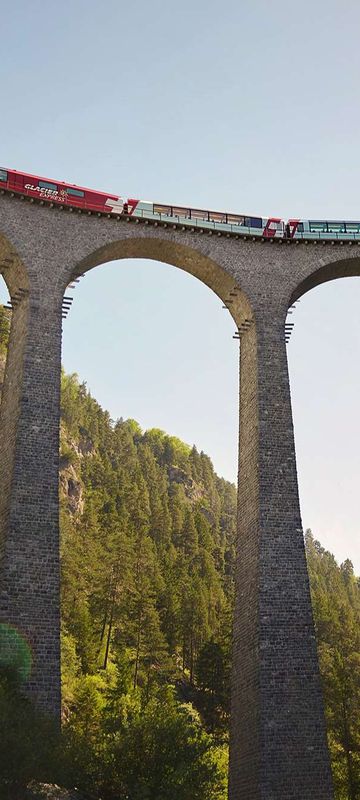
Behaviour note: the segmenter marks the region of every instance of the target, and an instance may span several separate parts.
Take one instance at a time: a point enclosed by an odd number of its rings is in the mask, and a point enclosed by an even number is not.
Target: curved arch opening
[[[10,294],[4,278],[0,274],[0,404],[1,402],[1,394],[5,371],[7,355],[8,342],[11,324],[11,309],[8,307],[10,303]]]
[[[360,573],[359,521],[357,508],[358,478],[360,471],[360,431],[358,411],[360,392],[360,381],[356,364],[356,355],[360,347],[360,318],[358,312],[360,301],[360,282],[357,276],[360,270],[357,261],[333,263],[311,276],[312,290],[306,289],[305,283],[300,286],[297,293],[301,298],[291,317],[294,327],[288,347],[288,354],[294,421],[300,496],[304,527],[312,529],[316,538],[342,562],[349,557],[353,560],[356,574]],[[334,280],[347,275],[347,280]]]
[[[169,240],[149,237],[143,234],[140,238],[121,239],[104,246],[93,252],[81,262],[69,276],[69,280],[83,274],[97,266],[113,261],[132,258],[149,260],[177,267],[197,278],[211,289],[227,306],[236,324],[240,324],[245,320],[252,320],[253,316],[251,307],[247,297],[240,286],[235,285],[235,279],[208,256],[203,254],[198,250],[183,244]]]
[[[226,463],[225,441],[232,441],[234,454],[237,435],[237,343],[232,341],[235,330],[234,323],[218,298],[199,281],[179,270],[152,261],[122,260],[91,271],[65,292],[74,299],[64,325],[63,361],[66,370],[79,373],[88,383],[92,393],[113,416],[135,416],[144,427],[151,425],[163,427],[185,439],[197,442],[212,451],[211,439],[217,442],[218,458],[212,453],[220,471],[235,480],[236,468]],[[231,395],[234,399],[234,404],[223,413],[221,398]],[[78,334],[79,314],[81,330],[87,329],[86,338]],[[79,340],[75,350],[70,343],[73,339]],[[177,418],[183,413],[185,422],[178,423]],[[228,358],[223,357],[225,346],[229,354]],[[211,417],[217,421],[211,425],[207,420]],[[206,405],[212,410],[206,415]],[[114,370],[114,362],[120,366]]]
[[[27,296],[29,283],[27,271],[19,256],[15,247],[9,239],[0,231],[0,403],[1,401],[1,394],[8,354],[8,345],[11,331],[14,327],[14,316],[12,313],[12,297],[15,305]],[[11,338],[15,340],[15,333]]]
[[[356,277],[360,275],[360,258],[356,257],[351,259],[343,259],[335,261],[320,267],[319,269],[312,273],[299,284],[294,291],[290,299],[290,304],[296,302],[306,293],[324,283],[338,279],[348,277]]]
[[[182,681],[185,688],[194,682],[200,653],[224,627],[230,633],[231,607],[230,572],[236,526],[234,482],[237,470],[238,408],[238,342],[233,340],[234,322],[216,294],[183,270],[165,268],[163,263],[122,258],[86,273],[64,293],[74,299],[64,323],[63,363],[67,373],[78,372],[94,396],[118,423],[108,420],[109,443],[114,432],[121,442],[121,451],[113,451],[105,472],[98,445],[81,422],[81,442],[76,442],[63,430],[62,453],[62,497],[73,503],[73,511],[63,523],[63,541],[78,549],[79,570],[89,555],[81,549],[81,537],[91,552],[94,540],[109,549],[109,532],[117,538],[127,579],[108,569],[117,590],[104,599],[105,583],[95,601],[92,594],[81,608],[82,620],[94,620],[97,649],[90,671],[99,668],[109,675],[121,656],[130,666],[131,686],[150,693],[164,671]],[[141,562],[145,583],[150,580],[154,601],[147,595],[159,647],[155,660],[137,649],[137,641],[148,642],[146,625],[137,638],[122,618],[121,598],[138,591],[131,564],[134,541],[141,550]],[[79,660],[78,628],[66,609],[67,639],[63,646],[65,672],[69,664],[71,647]],[[124,458],[123,469],[114,482],[109,473]],[[156,588],[146,570],[148,563],[160,581]],[[136,504],[130,505],[134,485],[138,492]],[[108,481],[117,487],[113,497],[108,489]],[[80,602],[81,589],[77,588],[76,604]],[[65,566],[67,586],[72,583]],[[218,293],[221,297],[225,285],[218,286]],[[89,399],[89,413],[95,413]],[[97,462],[98,475],[92,474]],[[66,385],[70,396],[73,387]],[[214,281],[208,273],[208,284]],[[126,486],[126,499],[121,486]],[[225,496],[228,510],[224,511]]]

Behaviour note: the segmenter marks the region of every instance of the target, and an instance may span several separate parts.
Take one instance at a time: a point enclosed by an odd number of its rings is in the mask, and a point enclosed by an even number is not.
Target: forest
[[[62,735],[22,697],[19,676],[0,660],[0,714],[4,734],[0,739],[0,798],[24,798],[24,788],[31,780],[78,788],[80,798],[117,800],[226,800],[234,553],[236,522],[236,491],[234,485],[217,476],[208,455],[157,428],[143,431],[135,420],[111,420],[76,375],[62,375],[60,471],[62,594]],[[340,565],[307,530],[305,537],[336,800],[360,800],[360,585],[349,559]],[[0,308],[0,360],[6,349],[8,318]]]

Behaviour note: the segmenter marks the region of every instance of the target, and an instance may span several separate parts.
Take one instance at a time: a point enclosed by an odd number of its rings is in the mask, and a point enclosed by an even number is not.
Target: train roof
[[[34,180],[41,180],[46,182],[53,183],[57,185],[76,189],[87,192],[91,192],[108,198],[114,199],[118,199],[119,195],[115,195],[105,192],[87,187],[85,187],[68,182],[60,181],[57,179],[52,179],[48,177],[36,175],[6,167],[1,167],[8,172],[14,173]]]

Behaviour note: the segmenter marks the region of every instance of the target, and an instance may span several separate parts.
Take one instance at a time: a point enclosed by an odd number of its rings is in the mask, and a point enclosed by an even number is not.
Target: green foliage
[[[314,617],[317,631],[319,659],[323,685],[331,759],[337,800],[358,800],[360,796],[360,588],[359,581],[354,575],[352,564],[348,559],[339,567],[332,555],[323,549],[319,543],[313,539],[311,531],[307,531],[306,537],[307,555],[311,587]]]
[[[62,698],[64,715],[68,716],[68,709],[74,704],[76,683],[81,669],[81,662],[76,650],[76,642],[74,637],[69,633],[62,631],[61,638],[61,666],[62,688]]]
[[[139,692],[128,687],[128,693],[122,694],[121,680],[107,692],[101,692],[94,677],[82,680],[77,697],[77,707],[64,734],[67,750],[72,752],[72,769],[78,786],[85,791],[97,792],[104,800],[126,800],[130,797],[145,800],[226,800],[226,755],[203,729],[199,717],[193,709],[178,702],[172,689],[165,687],[143,706]]]
[[[155,428],[144,433],[134,419],[113,422],[74,375],[62,375],[61,470],[82,487],[83,506],[75,514],[62,484],[61,511],[63,732],[61,738],[21,695],[17,681],[9,673],[5,645],[0,690],[0,797],[17,799],[29,779],[55,781],[107,800],[226,800],[227,750],[236,516],[236,488],[216,475],[208,456]],[[336,800],[360,800],[360,585],[349,560],[340,566],[307,532],[306,545],[336,796]],[[18,678],[24,673],[26,652],[20,640],[16,650],[11,639],[11,652],[18,652]],[[9,632],[3,628],[0,635],[8,642]]]
[[[231,514],[235,513],[235,488],[217,477],[208,457],[158,429],[152,429],[144,433],[134,420],[119,420],[114,424],[74,375],[62,375],[62,453],[65,469],[76,467],[78,480],[82,484],[85,507],[81,517],[71,517],[66,507],[67,501],[64,496],[61,520],[62,540],[62,603],[64,636],[70,636],[82,674],[93,674],[99,669],[106,669],[126,651],[133,670],[133,685],[140,688],[148,699],[156,687],[180,676],[180,670],[193,683],[196,658],[203,644],[221,628],[222,617],[232,597],[232,578],[227,566],[232,560],[235,525],[225,508],[225,498],[231,498]],[[77,464],[71,456],[71,451],[80,453]],[[67,686],[72,683],[67,670]]]
[[[226,798],[226,767],[219,758],[211,738],[203,730],[200,721],[191,709],[176,702],[171,691],[163,691],[161,698],[153,698],[142,710],[130,716],[121,725],[109,748],[111,756],[109,761],[112,765],[111,786],[111,793],[106,793],[105,786],[105,797],[124,800],[128,797],[135,797],[139,800],[212,800]]]
[[[71,517],[63,499],[62,527],[62,602],[65,643],[64,680],[65,711],[82,746],[77,773],[94,774],[85,770],[90,746],[92,763],[99,765],[103,756],[98,752],[104,727],[117,737],[117,758],[121,764],[124,736],[130,751],[129,730],[146,739],[149,733],[141,728],[140,721],[145,725],[147,706],[153,715],[159,694],[169,682],[176,686],[180,697],[199,711],[202,727],[217,741],[226,741],[229,712],[229,686],[236,519],[236,496],[234,486],[216,476],[208,456],[155,428],[144,433],[134,420],[112,422],[75,376],[63,376],[63,448],[71,446],[84,455],[69,467],[78,471],[78,480],[82,483],[85,505],[82,516]],[[307,551],[337,800],[359,800],[360,746],[359,623],[360,607],[359,586],[349,561],[340,566],[307,534]],[[133,768],[140,781],[140,760],[134,755]],[[146,790],[139,784],[135,786],[139,799]],[[113,764],[115,750],[108,756]]]
[[[219,731],[223,735],[229,709],[226,689],[213,694],[211,686],[196,687],[196,664],[204,646],[215,636],[223,657],[223,681],[227,681],[230,648],[222,642],[222,632],[232,601],[233,589],[230,565],[233,559],[236,501],[234,486],[216,476],[209,457],[158,429],[143,432],[135,420],[112,422],[75,375],[62,375],[61,473],[81,483],[84,506],[81,514],[72,514],[65,494],[61,497],[62,593],[62,661],[64,737],[72,766],[67,779],[106,798],[134,796],[139,800],[218,798],[225,796],[226,752],[216,744]],[[180,703],[186,685],[192,695],[193,709]],[[226,626],[226,636],[230,641],[230,628]],[[179,699],[173,694],[176,685]],[[212,707],[207,706],[211,693]]]
[[[124,685],[121,667],[108,682],[101,675],[79,677],[74,696],[75,708],[61,735],[49,720],[41,716],[21,694],[15,677],[3,671],[0,677],[0,713],[2,725],[2,735],[0,739],[0,796],[5,800],[23,800],[25,789],[30,781],[51,783],[58,782],[70,788],[76,786],[94,798],[94,792],[105,800],[127,800],[130,796],[143,800],[219,800],[226,800],[227,753],[215,745],[213,739],[203,729],[199,718],[192,708],[179,703],[172,689],[165,686],[159,695],[152,697],[146,705],[141,704],[139,691]]]
[[[60,736],[53,723],[35,710],[30,702],[23,696],[17,673],[5,668],[0,669],[0,715],[1,725],[0,748],[0,797],[4,800],[22,800],[26,785],[31,780],[47,781],[62,777],[62,753]]]
[[[75,466],[78,465],[78,457],[74,449],[66,442],[63,439],[61,443],[60,456],[60,469],[65,469],[71,465]]]
[[[224,646],[212,639],[206,642],[200,651],[198,656],[196,668],[196,676],[197,684],[201,692],[200,696],[203,713],[208,726],[212,732],[227,727],[228,719],[230,694],[229,690],[230,686],[230,664],[229,655]]]

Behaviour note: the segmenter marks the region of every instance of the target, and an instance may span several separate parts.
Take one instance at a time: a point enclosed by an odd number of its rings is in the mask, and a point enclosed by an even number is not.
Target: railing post
[[[2,652],[0,658],[20,657],[19,646],[22,642],[32,661],[31,671],[25,684],[26,691],[34,697],[38,706],[60,719],[59,557],[58,485],[61,346],[61,298],[57,304],[39,292],[38,296],[24,297],[14,310],[0,412],[0,627]]]
[[[333,796],[324,720],[323,706],[299,505],[294,442],[283,316],[267,313],[246,331],[241,339],[240,388],[239,512],[236,576],[236,605],[234,625],[229,799],[234,800],[331,800]]]

